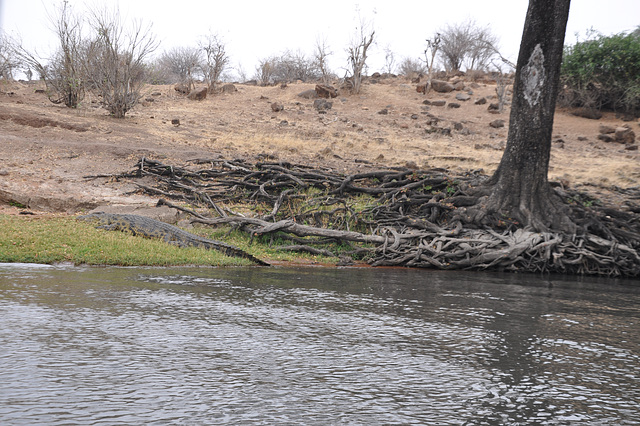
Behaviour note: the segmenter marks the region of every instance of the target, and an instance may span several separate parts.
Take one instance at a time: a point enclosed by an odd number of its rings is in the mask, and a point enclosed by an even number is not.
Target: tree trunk
[[[488,183],[490,188],[488,197],[483,199],[473,220],[482,223],[491,217],[495,220],[504,218],[538,231],[553,229],[571,232],[575,229],[568,219],[559,199],[551,189],[547,178],[549,164],[553,124],[566,26],[571,0],[530,0],[517,64],[507,145],[499,166]]]

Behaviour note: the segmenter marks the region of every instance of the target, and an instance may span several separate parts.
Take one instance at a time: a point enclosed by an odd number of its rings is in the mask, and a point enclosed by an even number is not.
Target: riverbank
[[[211,197],[213,187],[236,198],[222,202],[222,207],[250,218],[263,219],[276,209],[269,222],[292,219],[298,226],[307,223],[299,216],[304,213],[312,224],[340,231],[351,230],[351,218],[367,225],[357,232],[375,233],[381,250],[362,250],[358,241],[329,248],[332,256],[315,258],[309,251],[323,252],[325,247],[288,241],[308,251],[288,255],[272,248],[284,233],[271,233],[262,225],[253,225],[254,236],[239,231],[237,245],[253,254],[252,249],[264,250],[269,261],[299,261],[333,265],[366,260],[419,267],[413,260],[426,257],[436,235],[428,235],[422,222],[417,235],[427,235],[428,240],[414,239],[402,256],[389,259],[388,254],[397,248],[394,232],[407,241],[406,223],[368,223],[369,218],[350,214],[393,201],[401,213],[410,205],[419,208],[422,204],[402,201],[407,189],[422,191],[418,197],[438,198],[436,204],[413,216],[433,220],[449,207],[443,197],[457,194],[457,176],[487,176],[494,170],[502,154],[507,133],[509,108],[495,115],[482,101],[495,101],[495,81],[462,81],[458,92],[419,94],[408,79],[383,79],[367,81],[360,96],[341,96],[333,100],[332,108],[319,111],[312,100],[297,96],[314,85],[293,83],[282,87],[237,86],[237,92],[214,96],[200,102],[191,101],[168,86],[149,86],[146,99],[121,121],[107,116],[94,99],[86,99],[78,109],[72,110],[48,103],[38,83],[5,83],[0,91],[0,205],[8,214],[33,213],[45,223],[49,215],[61,215],[73,223],[72,215],[97,209],[136,214],[140,212],[191,229],[186,215],[175,210],[161,212],[154,206],[169,188],[154,176],[123,177],[140,170],[136,162],[163,163],[173,170],[181,168],[190,173],[210,168],[223,177],[236,167],[253,172],[270,163],[270,174],[279,167],[285,169],[273,186],[264,180],[257,187],[223,186],[216,182],[204,192]],[[600,121],[579,117],[568,111],[557,111],[549,176],[558,190],[568,195],[571,206],[598,207],[604,221],[622,220],[607,213],[607,209],[631,216],[639,211],[640,158],[633,144],[606,143],[598,138],[601,125],[637,128],[636,123],[626,123],[607,112]],[[358,182],[359,189],[378,179],[390,179],[366,197],[333,204],[343,178],[371,174],[368,182]],[[298,192],[286,192],[304,168],[332,177],[326,182]],[[226,243],[228,231],[249,227],[240,220],[218,219],[227,223],[202,232],[215,234]],[[422,175],[434,172],[447,176],[438,189]],[[548,243],[557,239],[545,236],[541,242],[545,256],[553,256]],[[84,257],[60,248],[56,257],[73,256],[82,264]],[[31,219],[17,219],[16,232],[31,226]],[[182,194],[183,207],[193,208],[199,204]],[[152,261],[141,257],[131,260],[114,257],[115,263]],[[17,259],[31,256],[26,241]],[[202,263],[227,264],[225,260],[206,258]],[[332,221],[328,212],[339,211],[344,215]],[[285,109],[273,112],[272,103],[282,104]],[[315,203],[305,212],[299,209],[311,200]],[[435,234],[452,232],[442,225]],[[55,220],[47,223],[52,227],[63,226]],[[431,267],[448,266],[441,261]],[[259,229],[265,240],[254,234]],[[213,210],[209,218],[221,215]],[[72,233],[79,242],[84,237]],[[89,262],[105,262],[97,257]]]

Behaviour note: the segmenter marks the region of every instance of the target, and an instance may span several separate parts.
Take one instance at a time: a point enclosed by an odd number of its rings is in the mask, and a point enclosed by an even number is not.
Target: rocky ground
[[[243,158],[253,162],[265,159],[326,166],[341,171],[398,166],[421,168],[445,167],[453,172],[477,168],[491,174],[499,162],[507,137],[509,109],[497,114],[488,111],[488,104],[497,102],[495,81],[462,81],[458,90],[448,93],[431,92],[426,96],[416,91],[416,85],[403,78],[382,78],[368,81],[359,95],[341,95],[331,100],[331,108],[321,112],[314,107],[314,99],[300,98],[299,93],[315,88],[315,84],[293,84],[271,87],[236,84],[237,91],[210,96],[200,101],[190,100],[171,86],[148,86],[143,102],[122,119],[111,118],[89,95],[77,110],[49,103],[40,83],[0,82],[0,212],[17,212],[16,205],[26,206],[34,211],[71,213],[106,205],[134,208],[152,206],[156,200],[140,194],[132,183],[106,178],[86,177],[128,172],[142,155],[170,164],[186,165],[190,160],[212,158]],[[640,156],[636,142],[621,130],[624,125],[636,133],[640,129],[638,121],[625,122],[610,112],[598,120],[577,117],[569,111],[559,110],[556,115],[549,178],[591,193],[622,209],[637,205],[638,200],[629,200],[620,189],[638,187],[640,179]],[[600,135],[604,125],[614,130],[608,143]],[[615,140],[615,129],[627,135]],[[435,106],[433,101],[445,101],[445,106]],[[488,100],[486,104],[477,104],[481,98]],[[504,128],[495,120],[504,120]]]

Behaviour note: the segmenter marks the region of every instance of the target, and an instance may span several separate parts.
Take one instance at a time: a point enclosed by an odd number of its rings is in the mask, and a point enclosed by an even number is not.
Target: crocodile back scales
[[[221,242],[201,237],[183,230],[175,226],[153,219],[143,216],[131,214],[115,214],[98,212],[78,217],[79,220],[94,222],[98,229],[115,230],[133,233],[133,235],[142,236],[148,238],[159,238],[170,244],[176,245],[180,247],[186,247],[190,246],[194,247],[217,250],[229,256],[246,258],[262,266],[269,266],[269,264],[234,246]]]

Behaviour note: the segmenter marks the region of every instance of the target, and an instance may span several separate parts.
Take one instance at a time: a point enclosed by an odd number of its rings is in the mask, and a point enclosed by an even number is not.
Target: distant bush
[[[398,67],[398,70],[401,75],[408,77],[416,76],[420,74],[425,74],[428,72],[428,68],[425,63],[417,59],[407,57],[402,60]]]
[[[594,37],[565,48],[561,74],[561,80],[564,86],[562,100],[565,105],[584,107],[600,110],[607,109],[638,115],[640,111],[640,27],[635,31],[629,34],[623,33],[611,36],[604,36],[598,33]]]
[[[263,85],[300,80],[304,82],[315,81],[321,78],[322,73],[316,60],[306,58],[304,54],[300,52],[285,51],[283,54],[262,59],[259,61],[254,78]]]

